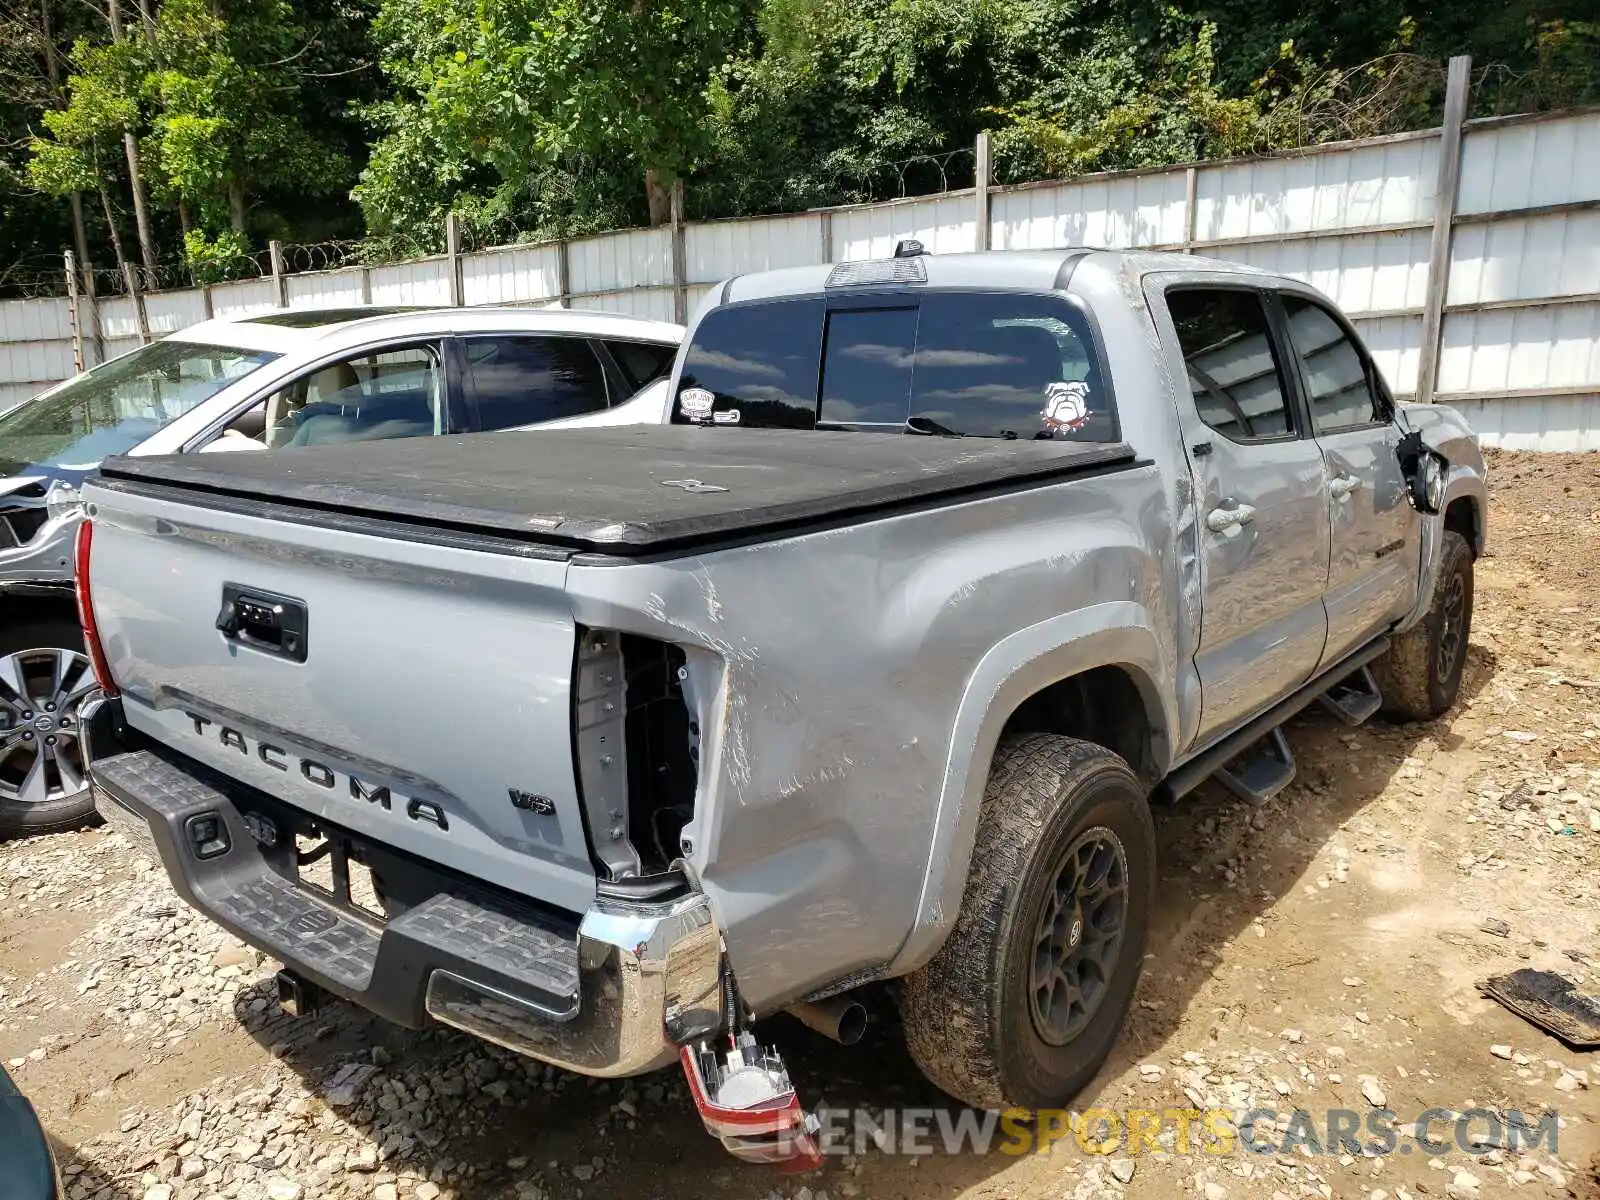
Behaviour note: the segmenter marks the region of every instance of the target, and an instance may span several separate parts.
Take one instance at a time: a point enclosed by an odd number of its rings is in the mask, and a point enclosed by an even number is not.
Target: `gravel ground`
[[[1600,560],[1600,456],[1496,455],[1490,556],[1478,565],[1478,608],[1462,705],[1440,723],[1348,729],[1312,712],[1290,730],[1302,770],[1296,784],[1265,808],[1247,808],[1213,787],[1159,818],[1163,876],[1149,962],[1129,1028],[1081,1107],[1311,1110],[1392,1108],[1405,1123],[1429,1108],[1561,1113],[1559,1151],[1333,1156],[1182,1153],[1169,1128],[1160,1153],[1086,1155],[1068,1138],[1047,1155],[890,1155],[868,1145],[803,1180],[732,1162],[702,1133],[676,1073],[610,1084],[564,1076],[447,1031],[402,1032],[341,1005],[300,1021],[280,1016],[272,1002],[271,965],[173,898],[160,873],[104,829],[0,845],[0,1056],[39,1107],[63,1158],[71,1200],[626,1198],[695,1196],[748,1200],[863,1197],[1164,1198],[1599,1196],[1600,1062],[1572,1051],[1478,996],[1476,980],[1519,965],[1550,967],[1600,991],[1600,612],[1592,593]],[[875,1110],[942,1103],[909,1064],[889,1022],[849,1052],[781,1019],[772,1024],[808,1100]]]

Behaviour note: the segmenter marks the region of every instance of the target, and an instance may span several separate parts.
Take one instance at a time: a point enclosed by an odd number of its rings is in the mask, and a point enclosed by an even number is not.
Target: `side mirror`
[[[1409,497],[1414,508],[1425,514],[1436,514],[1442,511],[1446,476],[1448,463],[1441,455],[1424,445],[1420,434],[1413,432],[1402,438],[1397,452],[1407,484]]]

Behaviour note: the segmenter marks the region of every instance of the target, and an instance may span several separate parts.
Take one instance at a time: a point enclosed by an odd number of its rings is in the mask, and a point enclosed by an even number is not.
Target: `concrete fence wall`
[[[1600,449],[1600,109],[1462,122],[1448,111],[1444,128],[1263,157],[1008,187],[986,186],[924,198],[764,218],[685,223],[548,244],[506,247],[385,266],[297,274],[142,296],[143,320],[132,298],[18,300],[0,303],[0,410],[87,365],[203,319],[273,310],[354,304],[562,304],[682,321],[711,284],[731,275],[779,267],[887,256],[899,238],[919,237],[933,253],[1070,246],[1159,247],[1248,263],[1307,280],[1349,312],[1397,393],[1457,404],[1492,445],[1553,450]]]

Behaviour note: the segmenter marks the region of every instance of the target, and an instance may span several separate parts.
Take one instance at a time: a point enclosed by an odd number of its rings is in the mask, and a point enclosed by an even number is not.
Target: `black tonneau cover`
[[[391,440],[272,451],[107,459],[102,478],[175,487],[200,493],[587,549],[644,553],[786,529],[802,523],[856,517],[994,489],[1044,484],[1134,463],[1134,452],[1126,445],[813,431],[665,426],[628,426]]]

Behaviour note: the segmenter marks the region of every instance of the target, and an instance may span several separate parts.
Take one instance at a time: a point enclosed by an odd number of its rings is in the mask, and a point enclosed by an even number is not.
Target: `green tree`
[[[201,245],[186,236],[195,229],[210,237],[222,231],[247,234],[251,200],[265,192],[293,187],[315,196],[348,188],[352,173],[344,155],[310,130],[301,116],[304,100],[296,63],[313,39],[299,24],[288,0],[232,0],[225,5],[203,0],[166,0],[156,16],[142,87],[149,114],[149,143],[154,170],[165,193],[178,207],[188,246]]]
[[[376,24],[385,70],[401,89],[401,97],[376,112],[387,127],[357,193],[372,222],[381,228],[399,225],[412,216],[408,184],[435,168],[456,179],[488,167],[496,190],[510,196],[541,189],[540,176],[583,175],[587,164],[602,163],[641,179],[650,222],[666,221],[671,182],[691,170],[709,148],[707,85],[750,14],[746,0],[426,0],[384,0]]]

